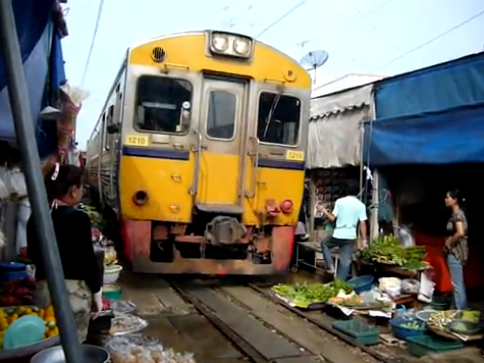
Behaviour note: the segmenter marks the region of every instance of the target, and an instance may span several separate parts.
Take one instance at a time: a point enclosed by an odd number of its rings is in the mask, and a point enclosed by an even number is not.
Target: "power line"
[[[309,39],[299,42],[298,45],[304,44],[302,45],[304,45],[317,41],[321,41],[321,42],[325,41],[329,39],[333,40],[341,34],[345,32],[368,17],[374,14],[394,1],[395,0],[389,0],[384,3],[365,14],[364,14],[357,19],[355,21],[340,29],[335,33],[332,34],[328,36],[322,36]]]
[[[478,13],[462,22],[450,28],[444,32],[429,40],[421,44],[416,47],[411,49],[395,58],[381,66],[377,69],[379,70],[386,67],[418,50],[419,50],[427,46],[441,38],[451,33],[484,14],[484,9]]]
[[[261,32],[255,37],[258,38],[260,37],[269,30],[276,25],[281,21],[291,14],[300,7],[305,4],[308,0],[303,0],[301,1],[289,10],[279,18],[268,26]]]
[[[374,25],[371,21],[367,20],[368,25],[383,38],[388,43],[395,49],[398,50],[399,48],[394,42]],[[350,1],[346,1],[348,5],[352,8],[360,15],[362,19],[366,18],[365,14],[357,7]],[[389,3],[385,3],[384,5],[388,4]]]
[[[104,0],[100,0],[94,31],[89,51],[86,62],[81,80],[81,86],[84,82],[86,77],[90,62],[95,42],[99,26],[102,13],[103,6],[104,4]]]

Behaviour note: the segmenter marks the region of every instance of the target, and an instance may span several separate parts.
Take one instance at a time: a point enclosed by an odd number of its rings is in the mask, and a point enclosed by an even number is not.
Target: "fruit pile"
[[[34,316],[39,317],[44,320],[46,327],[44,336],[44,340],[58,335],[58,328],[56,322],[53,306],[50,306],[45,309],[40,309],[36,307],[18,306],[19,307],[5,308],[0,308],[0,349],[4,348],[3,347],[3,335],[10,325],[16,321],[21,317],[26,316]]]

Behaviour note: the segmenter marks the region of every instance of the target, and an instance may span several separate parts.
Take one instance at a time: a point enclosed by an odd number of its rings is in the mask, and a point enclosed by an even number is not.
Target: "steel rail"
[[[248,286],[254,290],[268,298],[287,309],[298,316],[307,320],[313,324],[335,336],[346,343],[350,345],[358,348],[367,354],[371,356],[377,360],[384,363],[403,363],[407,361],[405,359],[391,358],[386,357],[378,352],[368,347],[358,343],[350,337],[338,331],[331,326],[309,316],[299,309],[293,307],[274,297],[267,294],[267,291],[253,283],[249,283]]]

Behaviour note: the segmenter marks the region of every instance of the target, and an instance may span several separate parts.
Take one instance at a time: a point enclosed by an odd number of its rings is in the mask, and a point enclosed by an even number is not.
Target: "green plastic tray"
[[[332,323],[333,328],[346,334],[354,338],[357,343],[364,345],[373,345],[379,343],[379,333],[378,329],[367,324],[351,319],[353,320],[348,320],[336,321]]]
[[[421,336],[411,337],[407,339],[408,346],[408,350],[410,354],[416,357],[421,357],[430,353],[437,353],[460,349],[465,345],[462,342],[458,341],[447,340],[428,335],[423,335]]]

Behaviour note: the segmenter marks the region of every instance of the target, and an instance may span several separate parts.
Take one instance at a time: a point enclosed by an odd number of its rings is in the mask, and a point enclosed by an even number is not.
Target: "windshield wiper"
[[[270,109],[268,115],[266,119],[265,130],[264,128],[263,138],[265,138],[267,133],[275,111],[277,107],[279,102],[282,95],[282,91],[280,91],[276,96],[274,99]]]

